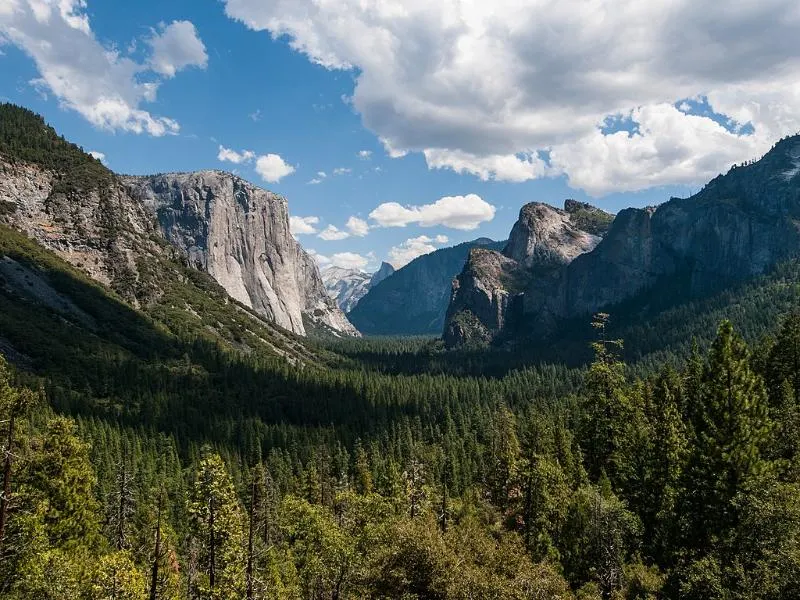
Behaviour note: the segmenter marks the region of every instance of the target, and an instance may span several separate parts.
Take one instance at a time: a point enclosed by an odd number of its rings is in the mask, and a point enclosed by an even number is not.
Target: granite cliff
[[[211,275],[229,295],[268,320],[301,336],[312,329],[335,334],[359,335],[326,292],[317,265],[291,236],[286,200],[228,173],[213,171],[140,177],[118,176],[76,146],[67,142],[34,113],[11,105],[0,105],[6,120],[0,130],[0,222],[22,232],[138,307],[152,303],[163,295],[163,261],[176,259]]]
[[[560,268],[596,247],[613,217],[589,205],[568,200],[563,211],[543,203],[530,203],[522,207],[517,221],[502,252],[480,248],[472,249],[463,270],[453,282],[451,298],[445,323],[444,339],[449,346],[476,343],[483,344],[492,342],[510,329],[516,328],[523,317],[525,289],[534,281],[539,285],[551,285]],[[576,222],[594,232],[581,229]]]
[[[495,242],[485,237],[451,247],[440,249],[415,259],[372,287],[368,292],[347,315],[357,328],[365,334],[384,335],[405,335],[440,334],[445,320],[453,278],[462,270],[470,250],[475,247],[502,248],[505,242]]]
[[[606,232],[594,230],[581,220],[592,211],[565,206],[571,225],[581,224],[575,232],[544,212],[538,213],[529,205],[524,207],[503,255],[515,261],[504,264],[499,277],[492,274],[475,278],[486,258],[479,255],[471,258],[455,285],[444,336],[450,345],[527,336],[539,341],[553,335],[566,320],[586,317],[597,310],[609,310],[624,301],[629,304],[655,287],[672,290],[661,304],[706,296],[739,282],[765,273],[782,261],[800,256],[800,135],[781,140],[760,160],[736,167],[708,183],[700,192],[688,198],[673,198],[657,207],[624,209],[615,217]],[[498,319],[498,314],[508,315],[509,300],[488,302],[489,292],[499,299],[498,288],[514,299],[514,319]],[[501,281],[512,272],[519,285],[510,288]],[[602,234],[593,244],[587,236]]]
[[[318,267],[312,257],[305,252],[290,233],[288,207],[284,198],[260,188],[230,173],[219,171],[196,172],[121,178],[130,196],[157,218],[159,228],[168,241],[187,255],[190,265],[209,273],[232,297],[286,329],[302,335],[311,327],[349,335],[357,335],[356,331],[326,292]]]

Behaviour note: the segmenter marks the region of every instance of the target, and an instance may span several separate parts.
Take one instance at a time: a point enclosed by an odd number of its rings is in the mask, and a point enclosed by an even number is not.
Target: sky
[[[383,259],[399,266],[427,251],[480,237],[505,240],[523,204],[536,200],[558,206],[573,197],[614,212],[626,207],[658,204],[674,196],[688,196],[731,165],[762,156],[780,137],[800,132],[800,4],[794,0],[732,0],[723,7],[710,0],[389,0],[143,0],[132,2],[87,0],[0,0],[0,99],[34,109],[67,138],[96,155],[118,173],[135,174],[212,169],[226,169],[288,198],[294,235],[321,264],[375,270]]]

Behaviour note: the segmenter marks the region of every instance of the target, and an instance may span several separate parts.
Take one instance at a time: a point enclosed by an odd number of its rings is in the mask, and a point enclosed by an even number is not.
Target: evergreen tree
[[[211,600],[221,600],[229,598],[242,598],[245,594],[245,572],[246,558],[245,551],[244,520],[241,507],[230,476],[220,456],[207,451],[199,464],[194,485],[190,497],[189,512],[193,533],[200,547],[199,558],[204,576],[195,585],[200,598]]]
[[[732,499],[769,466],[763,455],[771,435],[764,381],[750,367],[747,347],[728,321],[724,321],[710,350],[708,361],[704,368],[699,405],[695,407],[693,427],[695,438],[684,482],[683,513],[689,525],[685,533],[691,546],[702,549],[737,523]]]

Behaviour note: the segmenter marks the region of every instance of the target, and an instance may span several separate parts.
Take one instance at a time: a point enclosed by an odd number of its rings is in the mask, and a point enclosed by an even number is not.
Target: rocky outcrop
[[[371,288],[348,315],[355,326],[364,333],[379,335],[402,335],[441,334],[451,295],[451,286],[453,279],[463,268],[471,249],[477,247],[501,249],[505,242],[494,242],[486,237],[447,248],[443,248],[417,258]]]
[[[310,328],[319,328],[341,334],[357,336],[357,332],[327,293],[315,261],[303,250],[290,233],[287,202],[284,198],[255,186],[232,174],[219,171],[198,172],[122,178],[129,194],[156,217],[161,231],[168,241],[185,253],[191,265],[207,272],[234,298],[284,328],[302,335]]]
[[[496,297],[498,291],[482,281],[480,286],[468,275],[470,264],[456,286],[451,309],[456,317],[455,302],[478,318],[492,340],[498,338],[497,326],[506,338],[524,335],[542,339],[554,334],[565,320],[583,318],[596,311],[646,298],[647,292],[657,286],[673,290],[673,297],[659,298],[659,306],[708,295],[734,283],[762,274],[782,261],[800,256],[800,135],[781,140],[762,160],[735,168],[711,181],[702,191],[687,199],[674,198],[655,208],[622,210],[608,227],[592,207],[569,201],[565,207],[569,224],[583,233],[567,230],[564,220],[545,218],[548,210],[525,206],[504,253],[523,267],[528,278],[521,295],[520,317],[511,327],[507,318],[502,326],[494,314],[483,314],[471,307],[486,306],[489,288]],[[446,330],[444,335],[454,343],[464,342]],[[569,239],[577,242],[571,247],[558,247]],[[594,248],[586,236],[592,235],[598,242]]]
[[[519,262],[496,251],[482,248],[472,248],[463,271],[453,282],[451,300],[446,318],[445,341],[450,346],[460,346],[472,343],[484,344],[490,342],[497,333],[508,326],[509,321],[513,321],[519,306],[517,291],[521,286],[520,276],[524,276],[524,271]]]
[[[85,272],[94,279],[112,288],[134,304],[147,300],[160,292],[140,278],[137,256],[158,256],[164,250],[152,237],[158,233],[152,217],[142,205],[132,201],[119,181],[112,176],[100,179],[95,186],[79,193],[62,189],[62,174],[29,163],[7,160],[0,156],[0,221],[22,231],[42,245]]]
[[[331,266],[323,269],[321,275],[329,296],[335,300],[340,309],[348,314],[368,292],[373,287],[395,272],[391,264],[384,262],[376,272],[370,274],[360,270]]]
[[[451,299],[445,323],[444,338],[447,345],[452,346],[493,341],[515,327],[522,317],[525,304],[524,292],[530,285],[548,286],[559,270],[577,257],[594,249],[601,240],[599,236],[579,228],[572,222],[579,210],[583,216],[582,223],[610,220],[610,215],[588,205],[569,201],[565,205],[571,210],[560,210],[543,203],[531,203],[523,206],[505,247],[501,252],[475,249],[471,252],[464,268],[453,283]],[[602,228],[594,228],[600,233]]]

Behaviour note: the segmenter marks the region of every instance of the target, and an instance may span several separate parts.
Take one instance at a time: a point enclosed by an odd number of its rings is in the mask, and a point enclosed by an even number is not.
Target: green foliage
[[[9,160],[31,163],[56,172],[59,176],[52,192],[69,194],[103,188],[111,184],[114,176],[100,161],[87,154],[79,147],[68,142],[44,122],[43,118],[29,110],[12,104],[0,104],[0,154]]]

